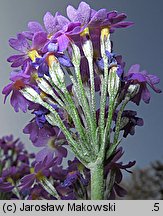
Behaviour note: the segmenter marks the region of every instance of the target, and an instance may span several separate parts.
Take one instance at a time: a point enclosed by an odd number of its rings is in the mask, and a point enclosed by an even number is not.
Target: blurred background
[[[114,42],[114,51],[119,54],[123,54],[123,58],[126,62],[126,69],[127,71],[132,64],[140,63],[142,69],[146,69],[149,73],[154,74],[161,78],[161,82],[159,86],[163,91],[163,27],[162,23],[163,19],[163,1],[159,0],[155,1],[151,0],[139,0],[135,1],[127,0],[85,0],[95,9],[106,8],[109,10],[115,9],[121,12],[127,13],[129,22],[134,20],[135,24],[132,28],[120,30],[116,30],[112,38]],[[10,66],[5,59],[16,52],[8,46],[8,39],[11,37],[15,37],[17,33],[27,29],[27,25],[28,21],[36,20],[42,23],[43,15],[48,11],[54,14],[56,11],[60,11],[64,15],[66,15],[66,7],[70,4],[77,7],[80,1],[76,0],[11,0],[0,0],[0,69],[1,73],[0,80],[0,92],[2,92],[3,87],[8,83],[9,75],[11,71]],[[138,111],[138,116],[143,118],[145,123],[143,127],[137,127],[135,136],[130,136],[126,139],[123,140],[122,144],[125,150],[124,159],[125,163],[129,160],[137,160],[137,167],[143,167],[148,165],[151,161],[163,159],[163,94],[157,95],[151,91],[152,97],[149,105],[143,104],[143,101],[139,107],[133,104],[129,108]],[[16,137],[19,137],[26,145],[28,149],[32,151],[34,148],[28,138],[28,136],[23,134],[22,130],[32,117],[30,113],[26,114],[19,112],[20,113],[15,113],[8,100],[4,106],[3,102],[4,96],[0,93],[0,120],[1,124],[0,129],[0,136],[12,134]]]

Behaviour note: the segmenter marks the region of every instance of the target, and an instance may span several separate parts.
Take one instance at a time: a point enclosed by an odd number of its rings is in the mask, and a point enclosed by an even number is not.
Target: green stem
[[[97,163],[99,164],[94,164],[96,165],[91,168],[91,200],[103,200],[104,198],[104,168],[103,163]]]
[[[105,134],[106,136],[102,144],[101,148],[104,154],[107,152],[105,152],[108,142],[110,145],[110,133],[112,121],[114,110],[114,104],[115,100],[111,101],[110,102],[109,107],[108,116],[105,129]]]
[[[118,141],[120,130],[121,121],[123,110],[124,112],[125,107],[129,101],[130,100],[129,96],[124,102],[121,107],[118,113],[117,118],[115,132],[114,137],[113,144],[116,145]]]
[[[122,140],[118,141],[120,132],[120,128],[121,122],[122,114],[125,108],[125,107],[129,101],[130,99],[128,96],[122,105],[118,113],[116,122],[115,135],[114,133],[113,143],[110,147],[109,145],[109,149],[107,153],[107,158],[111,156],[114,151],[121,141]]]

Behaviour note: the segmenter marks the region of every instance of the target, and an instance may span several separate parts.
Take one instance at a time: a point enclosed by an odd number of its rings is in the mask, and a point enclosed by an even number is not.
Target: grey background
[[[133,64],[140,63],[142,69],[146,69],[149,73],[158,75],[162,80],[159,86],[163,91],[163,47],[162,43],[163,35],[163,0],[136,0],[138,1],[130,0],[103,0],[91,1],[89,0],[88,3],[95,9],[106,8],[110,10],[115,9],[121,12],[125,12],[128,16],[128,20],[135,22],[135,26],[129,29],[123,30],[117,30],[115,34],[111,37],[114,41],[114,50],[122,55],[127,64],[126,70]],[[8,39],[12,36],[16,36],[17,32],[20,32],[26,29],[28,21],[32,20],[36,20],[42,23],[42,16],[48,11],[54,13],[59,10],[64,15],[66,15],[66,7],[69,3],[76,7],[80,1],[76,0],[10,0],[0,0],[0,84],[0,91],[1,93],[3,87],[8,83],[9,74],[11,70],[9,65],[6,61],[7,57],[16,52],[8,46]],[[152,98],[150,104],[147,105],[142,102],[140,106],[131,105],[132,108],[138,111],[138,115],[144,118],[145,123],[144,127],[137,128],[135,136],[131,136],[127,139],[123,141],[123,145],[126,151],[124,157],[124,161],[136,159],[138,167],[142,167],[154,160],[163,158],[163,129],[162,125],[163,119],[163,94],[158,95],[152,92]],[[15,113],[8,100],[5,106],[3,103],[3,96],[0,94],[0,136],[13,133],[15,137],[20,137],[22,141],[26,143],[28,149],[32,150],[33,146],[28,139],[28,136],[23,134],[22,130],[31,118],[30,114]]]

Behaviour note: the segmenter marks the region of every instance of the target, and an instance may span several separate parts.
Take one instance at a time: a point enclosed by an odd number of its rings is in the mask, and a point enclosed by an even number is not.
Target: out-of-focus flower
[[[35,182],[36,181],[40,181],[45,177],[49,177],[50,173],[50,170],[49,170],[53,165],[54,167],[55,161],[54,159],[49,160],[46,156],[46,158],[43,158],[45,159],[39,162],[36,162],[33,169],[31,167],[31,171],[32,173],[25,176],[21,179],[21,184],[18,186],[22,189],[21,190],[29,189],[28,188],[32,187],[32,186]]]

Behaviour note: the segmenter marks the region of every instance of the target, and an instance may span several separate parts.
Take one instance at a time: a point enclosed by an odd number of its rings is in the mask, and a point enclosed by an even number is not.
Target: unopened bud
[[[132,98],[139,92],[140,86],[139,84],[131,84],[128,88],[128,93],[130,97],[131,98]]]

